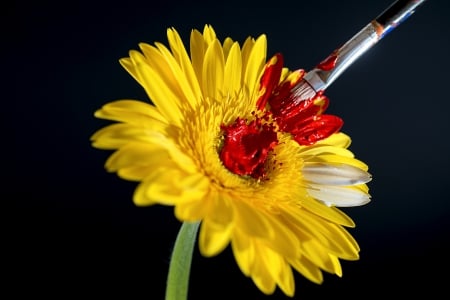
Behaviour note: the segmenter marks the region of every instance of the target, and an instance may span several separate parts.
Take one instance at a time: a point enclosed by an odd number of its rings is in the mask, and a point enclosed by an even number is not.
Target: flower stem
[[[170,262],[167,282],[165,300],[180,300],[187,299],[188,293],[188,286],[193,250],[195,243],[198,229],[200,222],[184,222],[181,227],[176,239]]]

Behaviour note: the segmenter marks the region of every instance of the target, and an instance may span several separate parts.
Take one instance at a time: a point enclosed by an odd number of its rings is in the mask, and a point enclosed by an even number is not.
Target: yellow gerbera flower
[[[293,268],[315,283],[322,283],[322,271],[342,276],[339,259],[358,260],[359,246],[344,227],[354,227],[354,222],[336,207],[362,205],[370,201],[366,184],[370,179],[366,165],[355,158],[348,149],[350,138],[339,131],[343,121],[337,117],[323,114],[329,100],[322,94],[304,101],[298,101],[290,92],[305,73],[301,70],[292,72],[283,67],[282,55],[278,54],[266,61],[266,36],[262,35],[255,39],[249,37],[242,46],[230,38],[220,42],[211,26],[205,26],[203,33],[193,29],[190,39],[190,57],[176,29],[167,29],[170,49],[159,43],[154,45],[140,44],[141,52],[131,50],[128,57],[120,60],[121,64],[144,88],[154,105],[134,100],[121,100],[106,104],[95,113],[96,117],[119,122],[97,131],[92,137],[93,147],[116,150],[106,162],[107,171],[118,173],[121,178],[140,182],[134,194],[134,201],[138,206],[161,204],[175,206],[175,216],[182,221],[201,221],[199,236],[199,248],[203,256],[215,256],[230,244],[238,265],[244,274],[250,277],[261,291],[267,294],[273,293],[277,286],[290,297],[294,294]]]

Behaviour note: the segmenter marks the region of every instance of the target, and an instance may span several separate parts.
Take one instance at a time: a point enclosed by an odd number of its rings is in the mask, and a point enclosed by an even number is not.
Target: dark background
[[[334,0],[253,2],[239,1],[129,1],[116,2],[75,1],[17,1],[4,8],[1,20],[4,36],[3,56],[4,74],[13,74],[13,84],[6,80],[4,106],[4,133],[13,132],[13,154],[4,158],[4,166],[12,165],[13,171],[3,173],[4,182],[13,181],[5,186],[5,204],[13,204],[13,210],[4,211],[6,246],[12,253],[5,257],[5,265],[11,267],[7,274],[15,293],[61,299],[71,296],[106,298],[120,295],[122,299],[163,299],[170,252],[180,224],[174,217],[170,207],[157,206],[145,208],[135,207],[131,199],[136,184],[122,180],[104,170],[103,165],[110,152],[92,149],[88,137],[107,123],[93,118],[93,112],[106,102],[123,98],[148,99],[144,92],[117,62],[141,42],[166,41],[166,28],[174,26],[187,42],[191,28],[202,29],[205,23],[212,24],[221,40],[228,35],[241,42],[249,35],[268,34],[268,56],[282,51],[287,66],[309,70],[391,4],[391,0],[351,1]],[[331,101],[329,112],[344,117],[344,130],[354,139],[351,148],[358,158],[368,163],[374,180],[369,184],[373,201],[364,207],[344,209],[355,221],[358,227],[350,230],[361,246],[361,260],[343,263],[344,278],[326,275],[323,285],[315,285],[296,274],[296,299],[323,299],[330,296],[349,299],[371,296],[407,296],[422,293],[431,296],[446,293],[449,277],[450,208],[448,191],[450,166],[448,73],[450,69],[450,24],[448,1],[429,0],[411,17],[362,57],[326,91]],[[202,258],[195,249],[189,299],[287,299],[279,290],[271,297],[266,297],[240,272],[229,250],[213,258]],[[4,137],[4,148],[10,150],[8,138]]]

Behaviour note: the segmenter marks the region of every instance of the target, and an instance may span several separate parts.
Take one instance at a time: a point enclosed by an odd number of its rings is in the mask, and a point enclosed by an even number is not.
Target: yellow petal
[[[242,54],[242,65],[243,69],[242,70],[242,74],[244,74],[247,67],[250,55],[253,47],[255,43],[255,39],[251,37],[248,37],[245,41],[242,47],[241,56]]]
[[[257,250],[257,260],[255,264],[254,263],[254,268],[251,274],[252,279],[255,284],[264,294],[269,295],[274,293],[276,286],[275,280],[268,271],[273,266],[268,265],[266,261],[261,258],[261,253]]]
[[[192,93],[191,85],[187,84],[186,74],[182,73],[181,68],[175,60],[173,56],[166,47],[159,43],[155,43],[159,48],[144,43],[140,43],[139,46],[145,57],[145,62],[153,71],[157,73],[167,89],[171,91],[177,98],[176,102],[178,106],[182,103],[187,103],[191,104],[195,102],[196,98]],[[133,61],[139,60],[140,56],[133,52],[130,52]]]
[[[171,71],[170,67],[168,62],[158,48],[145,43],[140,43],[139,47],[144,55],[144,56],[139,52],[134,50],[130,51],[130,57],[134,65],[139,64],[144,64],[149,66],[154,72],[158,73],[160,78],[161,78],[170,90],[176,91],[178,88],[177,79]],[[139,75],[135,66],[137,77]],[[144,84],[140,81],[141,85]]]
[[[165,148],[169,153],[171,158],[177,165],[181,169],[188,173],[193,173],[198,172],[198,167],[195,163],[193,159],[186,153],[179,146],[176,142],[171,139],[165,138],[166,139],[161,139],[159,144]]]
[[[175,207],[175,212],[174,210],[175,215],[179,220],[186,221],[197,222],[195,221],[203,220],[208,214],[211,201],[210,202],[209,195],[205,195],[202,199],[195,199],[191,201],[185,201],[178,203]]]
[[[163,126],[167,125],[167,121],[156,108],[157,107],[141,101],[124,99],[111,102],[104,105],[100,109],[95,112],[95,116],[99,118],[121,122],[123,122],[146,127],[156,127],[160,128]]]
[[[344,148],[348,148],[350,146],[351,142],[351,141],[350,137],[342,132],[340,132],[332,135],[325,139],[321,140],[316,143],[316,145],[332,145],[338,147]]]
[[[304,253],[308,258],[310,260],[316,265],[323,270],[327,271],[329,273],[333,274],[337,274],[338,276],[342,275],[341,265],[338,261],[336,265],[336,257],[329,254],[323,246],[319,244],[314,240],[309,240],[302,243],[302,249]]]
[[[277,283],[280,288],[287,296],[292,297],[294,296],[295,290],[295,284],[293,272],[291,267],[287,263],[283,258],[280,274],[280,276],[277,282]]]
[[[139,77],[135,69],[135,67],[132,61],[129,57],[125,57],[127,58],[121,58],[119,61],[119,62],[124,69],[133,77],[133,79],[139,82]]]
[[[212,26],[208,25],[206,25],[204,26],[203,35],[204,39],[208,45],[214,41],[216,40],[216,34]]]
[[[256,41],[250,53],[244,74],[244,83],[248,88],[250,95],[255,95],[259,88],[259,78],[263,69],[266,59],[266,55],[267,43],[265,35],[261,35]]]
[[[300,151],[305,160],[309,160],[308,156],[316,156],[328,154],[332,154],[341,156],[346,157],[353,158],[354,154],[349,150],[340,147],[327,145],[316,145],[318,144],[311,146],[302,147]]]
[[[233,96],[239,92],[241,88],[241,75],[242,65],[240,49],[238,43],[234,43],[230,50],[228,57],[225,64],[223,88],[223,92],[225,96],[229,95]]]
[[[233,226],[230,222],[227,227],[217,226],[207,218],[202,221],[199,237],[199,247],[200,251],[204,256],[209,257],[214,256],[223,251],[229,243]]]
[[[199,101],[202,96],[200,87],[199,82],[196,76],[192,63],[181,39],[181,38],[176,30],[172,28],[173,29],[169,29],[167,33],[170,45],[173,55],[177,61],[180,66],[182,71],[186,78],[187,82],[186,84],[189,88],[192,93],[193,100]]]
[[[152,166],[146,166],[134,165],[136,166],[126,167],[118,170],[117,175],[121,178],[132,181],[141,181],[151,174],[154,171],[155,167],[151,165]]]
[[[203,36],[198,30],[194,30],[191,32],[190,43],[190,52],[192,64],[197,79],[200,84],[202,82],[203,62],[205,53],[207,48],[207,44],[204,40]]]
[[[236,226],[240,228],[244,232],[250,236],[268,239],[272,239],[276,233],[274,229],[271,225],[269,218],[266,214],[240,200],[235,200],[236,212]]]
[[[172,70],[169,62],[160,50],[160,49],[145,43],[140,43],[139,47],[145,56],[145,62],[160,78],[164,83],[174,94],[179,95],[180,99],[177,102],[184,100],[184,95],[179,86],[177,76]],[[140,52],[130,52],[130,55],[133,61],[137,61],[142,59]]]
[[[177,164],[179,168],[184,170],[189,173],[196,172],[197,167],[193,160],[179,148],[177,144],[173,140],[158,132],[143,127],[122,123],[107,126],[94,133],[91,138],[93,147],[103,149],[117,149],[126,145],[132,142],[145,142],[154,145],[158,145],[162,148],[166,149],[170,156],[171,160]]]
[[[368,193],[369,189],[367,184],[359,184],[361,185],[357,185],[348,187],[349,188],[356,189],[362,191],[366,193]]]
[[[158,145],[148,143],[132,142],[122,147],[111,155],[106,162],[105,166],[109,172],[115,172],[120,169],[129,167],[134,166],[158,166],[163,162],[170,161],[170,158],[168,154],[167,150]]]
[[[141,84],[153,102],[157,107],[165,118],[171,123],[175,125],[181,126],[182,120],[182,115],[179,106],[180,97],[171,87],[167,85],[161,74],[152,69],[148,64],[140,60],[133,60]]]
[[[218,40],[214,40],[209,46],[206,51],[204,60],[202,78],[202,85],[203,95],[208,98],[213,99],[221,99],[221,91],[223,87],[224,73],[224,59],[222,49],[220,44]]]
[[[335,207],[330,207],[323,204],[323,203],[311,198],[307,198],[301,202],[301,206],[315,214],[325,219],[334,223],[349,227],[355,227],[354,221],[344,213]],[[295,208],[285,208],[288,209],[297,209]]]
[[[253,266],[255,262],[255,254],[256,256],[254,245],[248,235],[244,233],[237,226],[233,232],[232,241],[231,245],[234,256],[237,263],[244,275],[249,276],[253,269]]]
[[[291,268],[286,262],[284,258],[279,254],[275,252],[269,248],[263,245],[259,245],[257,252],[260,259],[266,267],[267,271],[275,281],[280,287],[287,296],[293,296],[294,292],[294,280]]]
[[[332,265],[334,266],[330,268],[335,271],[333,273],[340,277],[342,277],[342,268],[340,263],[338,257],[334,256],[336,255],[329,254],[330,260]]]
[[[183,201],[181,205],[177,204],[176,211],[180,206],[180,213],[184,213],[186,217],[192,218],[195,217],[201,217],[202,221],[202,230],[200,234],[200,247],[203,254],[207,256],[212,256],[217,254],[223,250],[229,242],[231,235],[231,231],[234,226],[233,221],[234,214],[230,199],[224,195],[217,193],[217,191],[210,189],[207,195],[200,201]],[[203,206],[196,212],[193,211],[194,208],[200,206],[200,203]],[[187,209],[191,209],[188,211],[181,211],[181,209]],[[180,218],[184,220],[186,218]]]
[[[315,158],[311,158],[307,161],[312,162],[316,162],[337,163],[346,164],[352,166],[353,166],[360,169],[364,171],[368,171],[368,165],[363,162],[359,160],[354,158],[331,154],[322,154],[320,155],[313,157]]]
[[[159,133],[151,130],[140,126],[135,126],[130,124],[122,123],[118,123],[109,125],[99,130],[92,135],[91,140],[94,147],[102,149],[116,149],[121,147],[130,142],[135,141],[145,142],[152,143],[159,143],[160,140],[165,138]]]
[[[159,43],[155,43],[159,51],[160,51],[168,65],[169,69],[173,75],[173,84],[176,86],[173,88],[176,93],[180,97],[179,102],[183,103],[185,102],[190,104],[191,108],[195,108],[201,98],[200,88],[198,84],[197,79],[191,67],[190,62],[183,61],[184,64],[189,64],[189,66],[180,66],[178,62],[170,51],[163,44]]]
[[[209,213],[208,220],[220,227],[226,227],[233,222],[234,217],[235,217],[234,213],[234,209],[232,203],[233,200],[231,199],[225,194],[215,192],[210,194],[211,200],[210,209]]]
[[[292,266],[295,269],[308,279],[313,282],[319,284],[323,283],[323,275],[320,269],[305,257],[303,256],[299,258],[301,259],[294,260],[290,260],[289,262]]]
[[[271,248],[283,255],[289,257],[295,257],[299,254],[298,250],[300,246],[298,237],[291,231],[287,225],[282,223],[277,217],[261,211],[247,204],[243,201],[235,201],[236,227],[238,227],[250,237],[260,238],[266,241]]]
[[[284,215],[285,215],[296,229],[307,234],[313,238],[317,239],[318,242],[329,249],[330,253],[337,255],[339,257],[351,260],[359,259],[359,246],[351,235],[341,226],[334,224],[314,215],[298,210],[296,211],[286,210]]]
[[[231,48],[235,43],[230,37],[226,37],[224,41],[222,46],[225,60],[229,59],[228,58],[229,53]]]
[[[209,180],[200,174],[187,174],[181,170],[177,169],[160,168],[156,170],[139,185],[135,191],[133,199],[136,205],[140,206],[156,204],[157,203],[165,205],[175,205],[180,202],[202,199],[207,192],[209,185]]]

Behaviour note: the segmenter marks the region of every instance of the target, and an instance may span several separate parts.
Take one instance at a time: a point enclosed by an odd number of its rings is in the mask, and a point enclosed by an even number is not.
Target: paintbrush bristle
[[[291,91],[294,99],[295,99],[295,102],[298,102],[309,99],[314,97],[317,93],[308,82],[304,79],[302,79],[297,85],[293,87]]]

